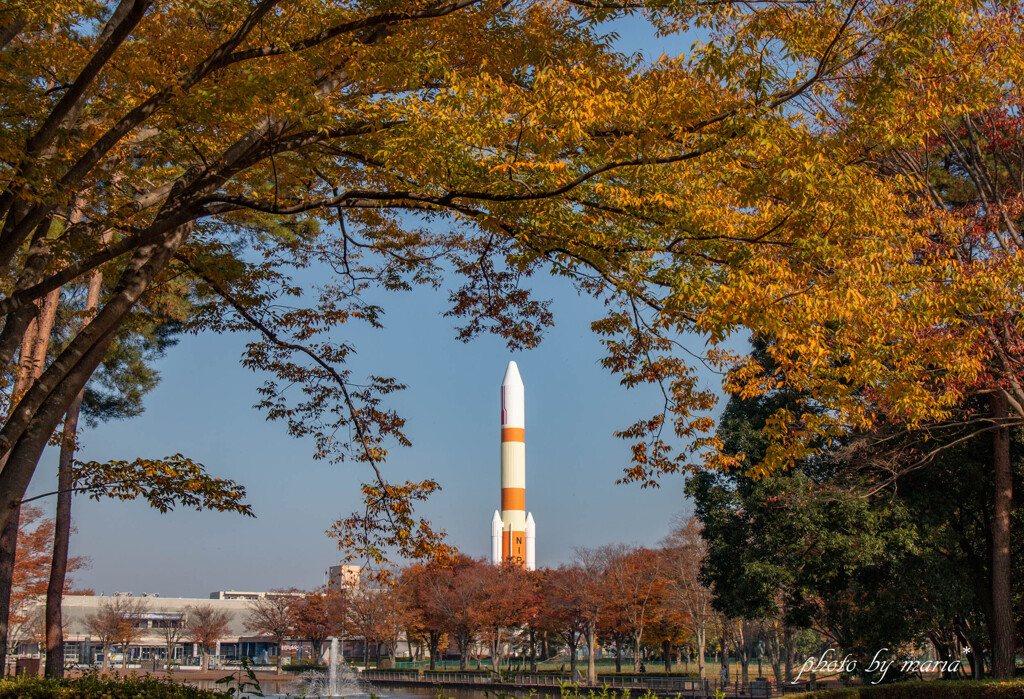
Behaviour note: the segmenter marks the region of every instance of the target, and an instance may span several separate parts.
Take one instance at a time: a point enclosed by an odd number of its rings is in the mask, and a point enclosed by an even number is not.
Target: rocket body
[[[501,430],[500,475],[501,499],[500,519],[501,523],[500,562],[509,561],[533,570],[531,556],[535,551],[528,552],[527,521],[528,517],[525,506],[525,413],[524,387],[515,361],[509,363],[501,387]],[[495,538],[496,519],[492,523],[492,560],[497,549]],[[536,538],[530,537],[529,544],[533,543]]]

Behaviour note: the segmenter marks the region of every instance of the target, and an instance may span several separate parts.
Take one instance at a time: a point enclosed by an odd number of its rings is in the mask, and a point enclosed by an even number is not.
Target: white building
[[[260,658],[278,654],[277,644],[268,639],[255,636],[246,629],[246,620],[253,600],[267,593],[241,593],[248,596],[231,597],[228,591],[206,598],[167,598],[146,594],[133,598],[143,610],[136,617],[135,627],[140,631],[138,640],[130,646],[129,660],[165,659],[167,655],[167,629],[183,629],[189,608],[207,606],[226,613],[229,620],[224,635],[217,641],[213,654],[227,661],[241,657]],[[89,617],[97,615],[105,605],[120,598],[133,597],[130,593],[116,593],[110,596],[66,595],[63,601],[63,619],[65,630],[65,660],[70,663],[97,664],[102,660],[103,649],[99,638],[90,631]],[[23,624],[22,630],[13,640],[21,654],[38,655],[42,623]],[[181,631],[174,643],[174,658],[185,665],[198,664],[200,649]],[[42,617],[44,601],[40,600],[35,607],[28,610],[28,616]]]

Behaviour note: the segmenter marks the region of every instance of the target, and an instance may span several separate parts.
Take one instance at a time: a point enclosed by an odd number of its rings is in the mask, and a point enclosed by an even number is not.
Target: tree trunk
[[[795,646],[796,640],[795,635],[791,627],[785,627],[783,633],[783,648],[785,668],[785,678],[787,682],[791,682],[794,677],[793,671],[794,671]]]
[[[80,409],[84,396],[84,386],[70,405],[65,418],[59,459],[58,480],[53,551],[46,599],[45,622],[46,646],[45,676],[58,679],[63,677],[64,643],[62,621],[62,599],[66,579],[71,523],[71,511],[73,478],[72,465],[77,443],[77,427]],[[92,314],[97,309],[102,283],[102,272],[97,269],[91,273],[88,287],[83,327],[88,324]],[[71,216],[71,224],[81,221],[81,209],[77,205]],[[109,234],[105,233],[101,237],[103,243],[109,242]]]
[[[6,674],[6,660],[8,652],[8,645],[10,610],[14,564],[16,553],[18,530],[20,519],[20,506],[13,512],[7,524],[0,533],[0,662],[5,663],[1,674]]]
[[[531,627],[529,630],[530,656],[530,669],[531,673],[536,673],[537,671],[536,642],[537,642],[535,629]]]
[[[435,632],[431,631],[429,637],[429,651],[430,655],[429,664],[429,669],[432,671],[436,669],[436,657],[440,640],[438,636]]]
[[[594,620],[590,620],[587,624],[587,641],[588,663],[587,680],[589,686],[597,686],[597,678],[594,653],[596,644],[596,624]]]
[[[465,671],[467,666],[468,639],[463,636],[460,636],[459,648],[460,662],[460,670]]]
[[[749,629],[747,627],[747,622],[741,619],[736,622],[735,633],[734,637],[736,640],[734,646],[737,659],[740,665],[740,682],[744,685],[748,684],[749,678],[750,646],[751,642]]]
[[[1005,427],[1000,427],[993,431],[993,460],[995,487],[994,507],[991,526],[992,546],[992,583],[993,617],[992,642],[993,654],[993,674],[996,679],[1011,679],[1014,674],[1015,640],[1015,628],[1013,615],[1011,581],[1011,528],[1012,490],[1012,467],[1010,459],[1010,447],[1009,430]],[[1007,413],[1006,402],[1003,394],[995,393],[990,396],[990,407],[993,419],[997,421],[1005,420]]]
[[[64,645],[62,621],[62,601],[66,580],[70,537],[73,476],[73,463],[76,447],[78,418],[84,394],[82,390],[71,405],[65,418],[60,450],[54,537],[51,566],[46,596],[45,622],[46,644],[45,676],[58,679],[63,677],[63,661]]]
[[[786,679],[783,673],[781,657],[780,653],[777,652],[769,657],[775,679],[777,685],[781,685]]]
[[[42,300],[37,317],[31,321],[23,338],[20,357],[12,393],[11,414],[33,382],[42,374],[59,297],[59,290],[53,290]],[[5,664],[2,672],[6,672],[6,660],[9,642],[10,605],[17,548],[18,531],[20,523],[20,503],[11,508],[9,519],[0,531],[0,661]],[[6,463],[6,458],[0,458],[0,470]]]
[[[616,654],[615,659],[616,673],[621,673],[622,668],[623,648],[622,638],[615,638],[615,644]]]
[[[728,647],[725,638],[723,637],[720,642],[720,676],[724,686],[728,686],[730,678],[729,665],[729,658]]]
[[[671,642],[665,638],[662,643],[663,659],[666,674],[672,671],[671,650]]]
[[[698,673],[700,679],[702,680],[706,679],[706,660],[705,656],[706,652],[706,631],[702,626],[696,635],[697,641],[697,651]]]

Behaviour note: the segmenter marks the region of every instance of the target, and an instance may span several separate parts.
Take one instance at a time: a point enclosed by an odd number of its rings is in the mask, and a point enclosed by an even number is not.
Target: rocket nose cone
[[[519,386],[523,386],[519,371],[515,361],[510,361],[503,379],[502,384],[504,386],[514,385]]]

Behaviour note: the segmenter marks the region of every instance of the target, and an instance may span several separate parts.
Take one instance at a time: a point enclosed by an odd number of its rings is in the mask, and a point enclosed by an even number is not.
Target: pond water
[[[325,677],[317,672],[298,678],[292,676],[271,676],[263,677],[257,674],[262,692],[267,698],[302,697],[327,699],[331,697],[350,699],[370,699],[370,694],[380,699],[424,699],[437,697],[437,690],[426,687],[394,687],[378,685],[349,678],[343,678],[340,686],[331,692]],[[494,699],[493,695],[489,695],[478,689],[445,687],[443,695],[457,699]],[[203,689],[225,691],[230,685],[217,684],[215,680],[196,679],[184,681],[188,684]],[[527,690],[521,693],[503,691],[504,694],[527,695]],[[255,696],[248,693],[239,696],[250,697]]]

